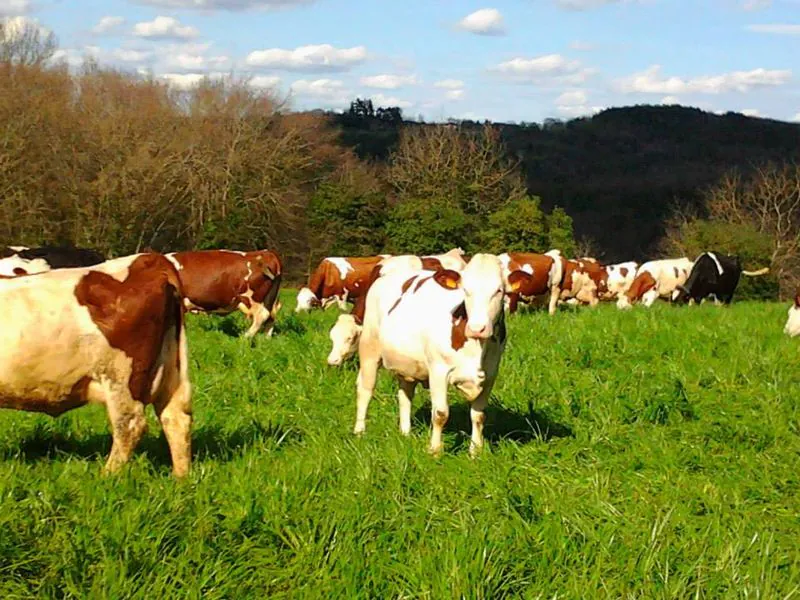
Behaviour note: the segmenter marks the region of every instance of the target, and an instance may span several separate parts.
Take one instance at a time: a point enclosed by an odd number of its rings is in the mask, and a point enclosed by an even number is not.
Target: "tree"
[[[483,231],[482,238],[483,242],[482,247],[489,252],[498,253],[514,251],[521,252],[544,252],[550,249],[547,223],[547,219],[540,206],[540,198],[526,196],[518,199],[512,200],[489,216],[487,226]]]
[[[550,248],[561,250],[563,255],[568,256],[574,256],[577,249],[577,247],[574,237],[572,218],[567,214],[565,210],[556,206],[547,218],[547,226],[549,245]]]
[[[56,36],[50,31],[23,17],[0,20],[0,63],[6,63],[20,65],[41,65],[54,56],[58,45]]]
[[[458,205],[441,198],[408,199],[397,205],[391,210],[386,224],[387,250],[399,254],[411,253],[420,255],[444,252],[454,247],[461,247],[469,251],[472,238],[474,220],[464,213]]]

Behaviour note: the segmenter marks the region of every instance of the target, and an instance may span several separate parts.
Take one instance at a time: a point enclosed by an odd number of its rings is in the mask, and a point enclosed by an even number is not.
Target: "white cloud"
[[[105,16],[100,19],[96,25],[92,27],[91,31],[96,34],[105,34],[115,29],[124,23],[125,19],[120,16]]]
[[[800,35],[800,24],[772,23],[774,24],[758,24],[748,25],[746,29],[752,32],[779,35]]]
[[[793,116],[791,120],[794,122],[796,122],[800,123],[800,111]]]
[[[593,115],[603,110],[605,108],[601,106],[575,105],[557,105],[556,109],[559,114],[566,117],[574,118]]]
[[[250,53],[245,60],[246,64],[253,67],[280,69],[291,71],[328,72],[343,71],[365,61],[367,57],[367,50],[363,45],[350,48],[336,48],[329,44],[301,46],[293,50],[275,48],[255,51]]]
[[[0,17],[16,16],[24,14],[31,8],[31,2],[28,0],[0,0]]]
[[[224,67],[230,63],[230,57],[223,55],[208,56],[204,53],[210,48],[210,44],[187,44],[185,45],[174,45],[159,49],[159,53],[163,61],[165,68],[183,71],[194,71],[210,69],[210,68],[219,69]]]
[[[438,88],[453,90],[460,89],[464,87],[464,82],[460,80],[454,79],[446,79],[442,80],[436,81],[433,85]]]
[[[465,92],[463,89],[453,89],[446,91],[445,96],[448,100],[459,100],[463,99]]]
[[[196,37],[199,33],[197,29],[191,26],[181,25],[179,21],[173,17],[161,16],[157,16],[153,21],[145,22],[141,22],[134,25],[133,34],[138,37],[155,40],[184,39],[190,39]]]
[[[489,70],[521,83],[540,83],[547,80],[551,80],[564,84],[578,84],[586,81],[593,71],[582,66],[580,61],[568,59],[558,54],[551,54],[530,58],[515,58],[497,65]]]
[[[604,107],[596,106],[590,106],[588,103],[588,97],[585,91],[579,89],[566,91],[562,93],[555,99],[556,109],[560,115],[568,117],[576,117],[590,115],[599,112]]]
[[[324,78],[315,80],[298,80],[291,84],[290,89],[295,94],[312,98],[317,101],[321,101],[325,106],[340,106],[345,105],[353,98],[353,94],[348,91],[342,81]]]
[[[738,111],[742,114],[749,117],[761,117],[762,115],[758,109],[751,108],[747,108],[740,111]]]
[[[791,70],[769,70],[760,68],[749,71],[737,71],[715,75],[708,75],[689,78],[681,78],[676,76],[666,77],[662,76],[660,65],[651,65],[645,71],[617,80],[617,87],[625,93],[678,94],[692,93],[713,94],[728,92],[746,92],[754,88],[778,86],[787,83],[791,78]]]
[[[256,9],[271,9],[288,8],[303,5],[311,4],[316,0],[135,0],[140,4],[164,8],[177,9],[218,10],[240,11]]]
[[[746,11],[754,11],[759,10],[770,7],[772,4],[772,0],[743,0],[741,3],[741,8]]]
[[[503,16],[497,9],[491,8],[485,8],[476,11],[468,15],[459,21],[457,25],[460,29],[480,35],[503,35],[505,32],[505,28]]]
[[[167,73],[159,76],[171,86],[177,89],[184,90],[188,90],[198,85],[206,76],[206,74],[198,73]]]
[[[663,97],[659,102],[663,105],[677,105],[681,103],[678,97],[673,95],[668,95]]]
[[[403,76],[405,75],[395,75],[383,74],[372,76],[362,77],[360,80],[361,85],[371,88],[382,89],[397,89],[406,86],[415,85],[419,82],[415,75]]]
[[[588,99],[586,93],[582,90],[574,90],[572,91],[567,91],[558,96],[555,101],[557,105],[570,106],[576,106],[585,105]]]
[[[380,93],[371,96],[371,98],[375,107],[398,107],[404,109],[410,108],[414,103],[391,96],[386,96]]]
[[[152,52],[131,49],[117,48],[110,52],[110,57],[121,62],[136,63],[140,63],[146,61],[152,56]]]
[[[281,81],[281,77],[273,76],[258,75],[250,78],[249,81],[249,85],[256,88],[261,89],[267,89],[274,88],[280,85]]]
[[[40,36],[45,37],[51,33],[49,29],[40,25],[38,20],[22,16],[15,16],[2,19],[3,30],[2,28],[2,39],[8,40],[12,40],[23,34],[27,28],[38,28]]]
[[[81,50],[69,48],[61,48],[55,51],[50,60],[55,63],[66,63],[67,66],[75,68],[81,66],[87,58],[99,59],[100,49],[95,46],[86,46]]]
[[[569,10],[582,11],[600,7],[608,4],[625,3],[632,1],[633,0],[555,0],[557,5],[561,8]]]

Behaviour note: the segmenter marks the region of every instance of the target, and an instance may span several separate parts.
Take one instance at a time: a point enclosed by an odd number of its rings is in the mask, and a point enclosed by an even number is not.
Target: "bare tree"
[[[21,65],[41,65],[53,57],[58,47],[57,38],[52,32],[23,17],[0,20],[0,63],[7,63]]]

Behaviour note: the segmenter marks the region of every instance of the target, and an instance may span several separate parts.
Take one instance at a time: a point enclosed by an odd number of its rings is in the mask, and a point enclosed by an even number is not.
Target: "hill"
[[[722,174],[734,168],[745,172],[766,161],[800,160],[800,124],[750,117],[737,113],[716,114],[681,106],[641,106],[608,109],[594,116],[567,121],[549,120],[542,124],[498,124],[509,151],[520,161],[525,173],[530,193],[541,196],[544,208],[563,207],[574,219],[576,235],[594,240],[599,256],[608,261],[644,258],[652,254],[663,231],[664,220],[675,204],[697,205],[704,190],[718,181]],[[379,109],[372,116],[349,112],[333,116],[342,131],[341,142],[352,148],[363,158],[385,161],[398,138],[400,128],[426,125],[398,118],[398,110]],[[480,127],[483,123],[462,120],[461,127]]]

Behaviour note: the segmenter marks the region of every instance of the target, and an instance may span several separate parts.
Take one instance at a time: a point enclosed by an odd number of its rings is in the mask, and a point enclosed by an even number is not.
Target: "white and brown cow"
[[[562,259],[558,250],[552,250],[544,254],[511,252],[499,255],[506,279],[514,272],[521,271],[532,276],[516,292],[508,294],[508,306],[510,314],[516,312],[520,300],[530,303],[539,297],[548,296],[548,311],[550,315],[555,314],[560,293],[565,261]]]
[[[389,255],[379,255],[368,257],[329,257],[322,260],[310,277],[307,286],[300,289],[297,296],[296,312],[308,311],[317,307],[326,308],[334,302],[338,303],[340,308],[344,309],[348,300],[353,301],[361,295],[366,286],[373,268]]]
[[[563,272],[560,288],[560,300],[566,302],[587,304],[591,306],[596,306],[600,300],[606,297],[608,293],[607,283],[608,274],[605,268],[592,258],[566,259],[562,258]]]
[[[180,283],[176,270],[164,256],[157,254],[141,254],[108,261],[92,267],[63,269],[24,277],[0,279],[0,345],[3,349],[3,359],[0,363],[0,407],[45,413],[54,417],[88,403],[106,404],[114,442],[105,467],[110,472],[116,470],[128,460],[146,429],[145,406],[153,405],[162,425],[171,452],[175,476],[183,476],[189,471],[191,455],[191,410],[186,341]]]
[[[685,284],[693,265],[693,261],[685,257],[680,258],[657,260],[646,262],[637,269],[636,276],[628,290],[618,298],[617,307],[621,309],[627,309],[637,302],[641,302],[644,306],[649,307],[659,298],[671,299],[679,291],[679,287]]]
[[[411,403],[417,384],[429,385],[432,405],[432,423],[431,452],[438,453],[442,450],[442,430],[449,417],[447,394],[449,385],[455,386],[471,404],[472,432],[471,454],[483,445],[482,429],[485,418],[484,411],[497,375],[506,337],[503,302],[505,292],[514,291],[531,276],[523,271],[514,271],[506,283],[500,259],[495,255],[476,254],[461,273],[452,270],[424,271],[411,276],[401,273],[387,275],[376,280],[367,294],[365,317],[358,348],[360,363],[357,386],[357,412],[354,434],[364,433],[368,407],[376,381],[378,369],[381,364],[399,378],[400,430],[404,435],[410,432]]]
[[[282,273],[282,265],[279,257],[276,253],[266,250],[246,252],[223,250],[205,250],[170,253],[166,255],[178,270],[183,288],[185,307],[192,312],[226,314],[239,310],[251,320],[251,325],[245,334],[247,338],[254,336],[266,324],[266,335],[271,335],[280,305],[278,298]]]
[[[784,329],[785,334],[791,337],[795,337],[800,335],[800,288],[798,288],[796,292],[794,300],[788,311],[788,317]]]
[[[629,290],[636,276],[636,272],[638,267],[638,263],[634,261],[624,262],[605,266],[608,276],[607,281],[608,299],[617,299]]]

